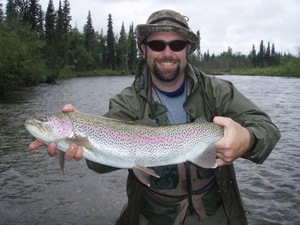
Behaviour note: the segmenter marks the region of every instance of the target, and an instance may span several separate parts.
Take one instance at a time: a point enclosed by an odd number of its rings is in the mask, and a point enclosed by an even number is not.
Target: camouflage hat
[[[191,43],[191,48],[189,53],[194,52],[197,47],[199,41],[198,37],[195,33],[191,31],[188,25],[187,21],[184,16],[183,16],[177,12],[170,10],[161,10],[151,14],[146,23],[147,24],[143,24],[137,25],[136,34],[139,48],[147,36],[151,34],[151,33],[163,31],[164,32],[175,32],[184,37],[187,41]]]

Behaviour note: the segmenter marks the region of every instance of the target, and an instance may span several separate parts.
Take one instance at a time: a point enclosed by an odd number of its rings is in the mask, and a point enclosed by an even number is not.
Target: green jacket
[[[205,75],[189,64],[186,68],[186,75],[192,86],[191,92],[184,105],[184,109],[192,120],[202,116],[206,117],[208,121],[212,121],[215,116],[221,116],[231,118],[249,130],[251,135],[251,142],[249,150],[243,157],[257,163],[263,163],[270,153],[280,138],[280,133],[267,114],[260,110],[257,106],[244,96],[228,81]],[[132,121],[147,118],[156,119],[159,125],[160,120],[164,120],[165,114],[165,110],[152,101],[152,86],[148,70],[143,59],[138,66],[137,73],[135,80],[131,86],[126,88],[119,94],[110,100],[109,110],[104,116],[117,119]],[[238,188],[233,165],[219,167],[214,170],[214,173],[226,214],[229,220],[229,224],[247,224],[242,202]],[[144,187],[135,177],[130,169],[129,172],[127,186],[128,203],[122,214],[122,224],[138,224],[139,212],[141,197]],[[114,168],[107,167],[93,162],[87,161],[88,167],[96,172],[101,173],[112,171]]]

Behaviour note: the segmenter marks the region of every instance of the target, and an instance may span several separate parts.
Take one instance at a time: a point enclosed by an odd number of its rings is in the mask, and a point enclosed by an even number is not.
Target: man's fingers
[[[69,147],[65,154],[65,160],[69,161],[73,159],[76,161],[80,161],[78,160],[82,159],[83,155],[83,151],[81,146],[75,145],[77,144],[72,143]]]
[[[226,117],[216,116],[215,118],[214,116],[213,123],[216,124],[217,124],[221,126],[226,127],[228,126],[231,120],[231,119]]]
[[[223,154],[219,153],[217,154],[218,158],[216,160],[218,166],[230,165],[232,162],[229,158],[226,158]]]
[[[83,150],[81,146],[78,146],[77,149],[76,154],[75,152],[74,160],[77,161],[81,160],[83,157]]]
[[[55,143],[50,143],[48,146],[47,150],[49,155],[52,157],[54,157],[59,153],[56,147],[57,147]]]
[[[44,143],[38,140],[33,141],[31,144],[30,142],[29,148],[30,150],[34,150],[44,145]]]
[[[63,107],[62,112],[78,112],[78,111],[74,106],[70,104],[67,104]]]
[[[222,159],[218,158],[216,161],[219,168],[220,167],[226,165],[224,161]]]

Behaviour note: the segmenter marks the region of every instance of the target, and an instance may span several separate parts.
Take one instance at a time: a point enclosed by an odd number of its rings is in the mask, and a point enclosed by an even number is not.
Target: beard
[[[180,66],[178,65],[175,69],[163,70],[159,69],[156,62],[155,64],[154,62],[153,70],[154,76],[158,78],[160,81],[167,82],[171,82],[175,80],[179,77],[180,71]]]

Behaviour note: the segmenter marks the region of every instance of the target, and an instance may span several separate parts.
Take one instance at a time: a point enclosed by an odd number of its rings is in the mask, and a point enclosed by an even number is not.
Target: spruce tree
[[[271,50],[271,54],[270,58],[271,66],[278,66],[280,63],[280,59],[281,55],[278,53],[276,53],[275,49],[275,45],[273,42]]]
[[[64,59],[66,49],[65,48],[65,41],[64,36],[63,19],[63,12],[62,8],[61,1],[59,1],[59,5],[57,13],[56,25],[55,30],[55,40],[56,38],[55,44],[56,42],[55,46],[57,55],[57,59],[60,68],[63,68],[65,64]]]
[[[108,56],[108,68],[112,70],[115,70],[115,38],[113,30],[113,23],[111,14],[109,14],[108,17],[108,23],[107,38]]]
[[[270,47],[270,43],[269,41],[267,47],[264,58],[266,65],[266,66],[270,66],[271,51]]]
[[[59,42],[60,41],[61,41],[64,31],[63,28],[63,13],[62,8],[61,1],[59,1],[59,5],[57,13],[56,28],[56,36]]]
[[[94,47],[95,36],[95,32],[93,27],[91,15],[91,14],[90,10],[88,13],[87,22],[84,28],[85,42],[85,47],[88,52],[92,52]]]
[[[252,50],[250,54],[250,59],[253,66],[253,67],[257,67],[257,58],[256,51],[254,43],[253,45]]]
[[[259,67],[262,68],[265,66],[264,55],[265,57],[265,47],[263,41],[264,40],[261,40],[259,54],[258,52],[257,58]]]
[[[3,22],[4,18],[3,19],[4,14],[2,0],[0,0],[0,24]]]
[[[84,27],[84,44],[86,52],[85,59],[85,67],[87,71],[93,70],[96,68],[95,64],[95,60],[94,56],[96,47],[95,33],[94,28],[92,22],[91,12],[89,11],[88,13],[87,22]]]
[[[137,49],[136,34],[135,32],[133,23],[130,25],[128,38],[130,45],[128,56],[128,66],[130,70],[134,70],[136,65],[137,57]]]
[[[29,6],[30,2],[28,1],[23,1],[17,0],[15,1],[18,8],[18,13],[20,17],[22,22],[26,23],[30,23],[30,19]]]
[[[44,16],[45,16],[43,11],[41,5],[39,5],[38,8],[37,26],[36,29],[39,34],[42,40],[44,37]]]
[[[46,13],[45,20],[45,34],[46,42],[48,46],[53,46],[55,43],[55,37],[56,19],[56,15],[54,7],[53,2],[54,1],[50,0],[49,1]]]
[[[7,0],[5,15],[5,20],[9,27],[13,29],[16,29],[17,25],[18,27],[19,21],[18,8],[14,0]]]
[[[125,70],[129,69],[128,68],[127,56],[128,52],[128,48],[129,48],[128,44],[126,31],[124,26],[124,22],[123,21],[121,28],[116,50],[116,62],[118,69]]]
[[[63,7],[63,26],[64,32],[65,34],[69,32],[71,28],[71,25],[70,25],[72,18],[70,15],[70,4],[68,0],[64,0]]]
[[[56,15],[54,7],[53,2],[52,0],[49,0],[45,18],[45,33],[46,47],[45,52],[44,52],[47,59],[46,63],[49,70],[47,75],[46,82],[51,83],[55,83],[55,79],[59,76],[59,58],[58,60],[56,49],[57,49],[56,42]]]
[[[102,28],[98,38],[98,42],[100,54],[100,64],[101,68],[107,68],[108,62],[108,49],[106,44],[107,42],[107,37],[108,36],[104,35],[103,29]]]
[[[40,6],[38,2],[40,1],[38,0],[31,0],[29,4],[29,14],[28,12],[29,19],[29,23],[32,29],[32,30],[37,31],[38,27],[39,12],[40,8],[39,6]]]

